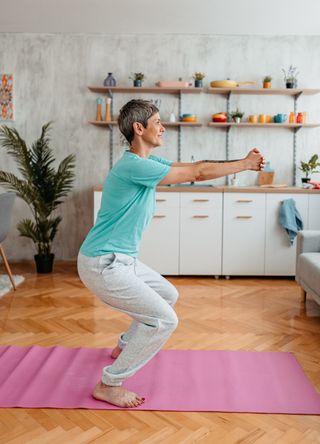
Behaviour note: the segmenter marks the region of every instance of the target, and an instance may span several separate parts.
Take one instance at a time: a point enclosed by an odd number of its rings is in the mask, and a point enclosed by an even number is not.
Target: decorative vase
[[[202,79],[200,80],[195,79],[194,84],[194,86],[198,88],[202,88],[203,86],[203,81]]]
[[[113,73],[108,73],[108,75],[104,80],[103,84],[105,85],[103,86],[109,86],[111,87],[116,86],[116,81],[112,74]]]
[[[53,252],[52,254],[46,255],[40,254],[36,254],[34,257],[36,263],[36,267],[37,273],[51,273],[53,268],[54,256]]]
[[[140,79],[135,79],[133,82],[133,86],[136,87],[142,87],[142,80]]]

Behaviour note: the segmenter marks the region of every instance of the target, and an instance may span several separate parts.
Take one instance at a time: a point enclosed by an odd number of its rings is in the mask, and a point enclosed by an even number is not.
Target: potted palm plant
[[[309,182],[311,177],[310,177],[312,173],[317,173],[320,171],[316,171],[320,164],[318,161],[318,156],[317,154],[313,154],[309,160],[310,161],[306,162],[300,161],[300,165],[299,169],[305,173],[305,177],[301,177],[302,184],[304,185]]]
[[[26,143],[20,136],[16,129],[5,126],[0,127],[0,142],[9,155],[16,160],[22,179],[9,172],[0,171],[0,184],[13,191],[26,202],[32,212],[33,218],[20,221],[17,227],[20,235],[32,239],[37,249],[37,254],[34,256],[38,273],[47,273],[52,271],[54,256],[52,252],[52,243],[57,233],[58,226],[62,219],[53,213],[71,189],[74,178],[75,156],[72,154],[63,159],[56,170],[51,166],[55,161],[48,134],[51,123],[49,122],[42,127],[41,136],[32,144],[31,148],[27,147]]]

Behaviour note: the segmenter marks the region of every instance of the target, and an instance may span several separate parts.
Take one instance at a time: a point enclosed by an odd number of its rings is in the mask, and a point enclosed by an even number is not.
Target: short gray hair
[[[151,117],[160,110],[150,101],[139,99],[133,99],[125,104],[121,109],[119,114],[118,121],[119,128],[121,132],[129,143],[130,145],[134,137],[133,123],[138,122],[142,124],[146,129],[150,117]]]

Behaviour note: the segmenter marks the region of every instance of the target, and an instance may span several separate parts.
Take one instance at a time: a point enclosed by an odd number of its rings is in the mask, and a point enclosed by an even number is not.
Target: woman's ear
[[[143,126],[140,122],[134,122],[133,125],[133,129],[136,134],[141,135],[142,135],[144,127]]]

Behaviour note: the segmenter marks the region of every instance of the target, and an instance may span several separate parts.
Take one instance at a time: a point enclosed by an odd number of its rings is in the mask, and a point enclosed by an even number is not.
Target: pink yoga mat
[[[316,392],[291,353],[271,352],[218,351],[164,350],[158,353],[145,367],[125,382],[123,386],[145,397],[145,403],[134,410],[203,411],[273,413],[304,414],[320,414],[320,395]],[[112,362],[109,349],[92,349],[84,348],[72,349],[60,347],[45,348],[37,346],[29,347],[3,346],[0,349],[0,407],[53,408],[118,409],[115,406],[93,399],[91,395],[94,386],[101,376],[102,367]]]

